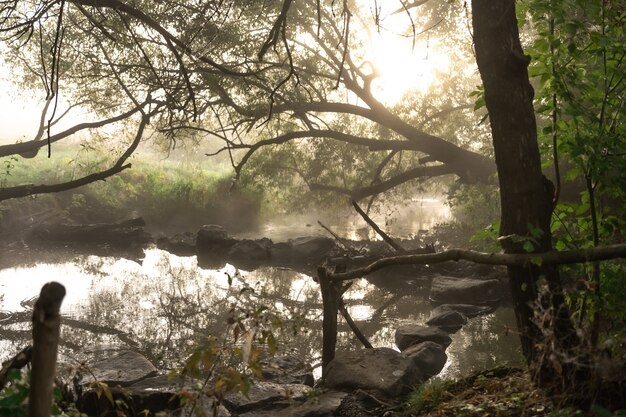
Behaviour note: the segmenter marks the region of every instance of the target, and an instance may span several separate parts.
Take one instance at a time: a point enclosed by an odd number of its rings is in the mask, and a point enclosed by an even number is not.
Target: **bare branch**
[[[554,251],[542,253],[505,254],[501,253],[486,253],[461,249],[453,249],[433,254],[406,255],[384,258],[374,262],[366,267],[343,273],[333,273],[328,277],[333,281],[341,281],[359,278],[389,266],[398,265],[430,264],[451,261],[465,260],[480,264],[528,267],[534,264],[541,265],[557,265],[592,262],[622,258],[626,258],[626,244],[611,245],[586,249],[563,251]]]

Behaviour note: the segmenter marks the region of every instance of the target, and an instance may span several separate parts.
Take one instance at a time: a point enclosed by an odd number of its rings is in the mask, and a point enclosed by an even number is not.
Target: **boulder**
[[[151,416],[161,412],[166,412],[166,415],[191,415],[193,406],[193,412],[199,415],[213,416],[216,409],[218,417],[230,417],[229,411],[222,405],[217,404],[215,398],[202,395],[192,400],[188,399],[181,411],[179,392],[183,389],[188,392],[194,392],[194,387],[202,382],[187,377],[183,378],[179,377],[169,378],[165,375],[160,375],[155,377],[146,378],[125,388],[109,387],[113,399],[122,401],[127,405],[131,415],[143,415],[146,409]],[[77,402],[78,410],[88,415],[116,415],[109,400],[96,389],[87,389],[79,398]]]
[[[228,235],[226,231],[222,226],[218,225],[203,225],[197,233],[196,240],[198,246],[204,246],[217,244],[221,244],[225,242],[230,242],[232,239]]]
[[[431,341],[440,345],[445,349],[450,345],[452,340],[446,332],[436,327],[430,327],[411,324],[401,326],[396,330],[395,337],[395,343],[402,352],[411,345],[421,343],[427,341]]]
[[[492,304],[498,301],[502,298],[500,282],[494,279],[487,280],[483,280],[468,278],[460,278],[445,276],[438,276],[433,279],[431,287],[430,296],[431,301],[438,303],[465,304],[481,305]]]
[[[413,360],[390,348],[373,348],[347,352],[338,353],[328,365],[323,376],[323,384],[330,389],[348,390],[361,389],[374,392],[388,398],[392,398],[403,395],[410,391],[411,387],[423,381],[423,378]]]
[[[467,323],[467,317],[460,313],[456,311],[441,311],[434,315],[431,312],[431,316],[427,322],[426,320],[426,325],[431,326],[436,326],[449,333],[454,333],[459,330],[460,330],[463,325]]]
[[[196,254],[196,244],[197,236],[190,232],[185,232],[169,237],[162,237],[157,240],[157,246],[158,248],[169,252],[179,256],[192,256]]]
[[[157,370],[151,362],[141,354],[127,350],[123,350],[116,354],[92,363],[86,363],[91,372],[87,374],[88,383],[93,380],[106,383],[110,386],[116,386],[127,387],[141,380],[157,375]]]
[[[447,360],[447,356],[443,347],[436,343],[430,341],[426,341],[421,343],[409,346],[409,347],[402,351],[402,355],[412,359],[417,366],[419,370],[424,376],[429,377],[436,375],[443,369]]]
[[[296,260],[307,260],[311,261],[320,260],[327,256],[335,246],[335,241],[329,238],[320,236],[310,236],[308,237],[299,237],[291,240],[292,250]]]
[[[468,304],[441,304],[433,309],[431,312],[431,318],[443,312],[452,311],[458,312],[462,314],[468,318],[472,318],[477,316],[486,314],[490,313],[494,311],[494,306],[480,306]]]
[[[236,266],[251,267],[257,266],[269,260],[269,245],[267,241],[269,239],[253,240],[245,239],[237,242],[231,246],[226,255],[227,259]]]
[[[304,384],[312,387],[314,383],[314,379],[311,365],[307,364],[303,361],[296,357],[291,355],[284,355],[271,358],[262,362],[262,375],[264,380],[284,384]]]

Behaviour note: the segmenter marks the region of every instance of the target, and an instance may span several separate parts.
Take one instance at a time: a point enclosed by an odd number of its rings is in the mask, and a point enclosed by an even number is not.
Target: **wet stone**
[[[132,351],[125,350],[118,353],[93,363],[88,363],[87,365],[91,373],[87,373],[86,379],[90,382],[95,378],[96,381],[103,382],[110,386],[114,386],[118,385],[123,387],[131,385],[141,380],[157,375],[157,369],[149,360],[142,355]]]
[[[502,298],[502,289],[499,281],[494,279],[484,280],[468,278],[460,278],[445,276],[438,276],[433,279],[431,287],[430,296],[431,301],[438,303],[463,304],[468,304],[481,305],[492,304],[498,301]]]
[[[395,344],[402,352],[411,345],[427,341],[431,341],[440,345],[445,349],[450,345],[452,341],[449,335],[444,331],[436,327],[430,327],[411,324],[398,327],[395,334]]]
[[[346,390],[362,389],[379,393],[383,396],[391,398],[407,393],[412,386],[422,381],[422,377],[413,361],[393,349],[385,348],[374,348],[355,351],[338,353],[328,365],[323,378],[325,387],[333,389]]]
[[[419,370],[424,376],[429,377],[439,374],[445,365],[447,358],[444,348],[439,344],[429,341],[409,346],[408,348],[402,351],[403,355],[413,360]]]
[[[431,318],[427,321],[426,320],[426,325],[431,326],[435,326],[449,333],[454,333],[459,330],[460,330],[463,325],[467,323],[467,318],[462,314],[456,311],[441,311],[434,315],[431,314]]]
[[[460,313],[469,318],[475,317],[493,312],[495,308],[491,306],[482,306],[467,304],[442,304],[434,308],[431,312],[431,318],[443,312],[451,311],[455,311]]]

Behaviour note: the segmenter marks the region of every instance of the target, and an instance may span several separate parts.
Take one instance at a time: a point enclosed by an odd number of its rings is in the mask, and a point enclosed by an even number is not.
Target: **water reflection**
[[[198,268],[195,257],[178,257],[157,249],[148,249],[141,264],[123,259],[79,256],[69,262],[54,264],[44,264],[0,270],[0,330],[0,359],[5,359],[24,345],[29,337],[29,303],[20,302],[35,297],[45,281],[56,280],[65,285],[68,291],[62,311],[66,318],[63,328],[61,352],[68,356],[80,356],[86,353],[128,347],[141,352],[163,369],[178,366],[198,339],[209,334],[220,335],[225,333],[227,312],[234,303],[247,303],[250,309],[263,305],[275,310],[286,319],[279,340],[279,348],[312,363],[317,363],[321,354],[321,332],[322,308],[318,285],[309,276],[283,268],[262,268],[251,272],[239,271],[229,265],[216,271]],[[346,293],[344,299],[351,315],[374,346],[393,347],[395,327],[404,322],[425,322],[431,309],[423,288],[402,289],[394,292],[375,286],[365,280],[357,280]],[[493,314],[473,319],[453,337],[453,343],[448,349],[449,360],[444,375],[456,376],[505,362],[520,362],[516,336],[504,336],[507,328],[514,326],[514,317],[510,308],[500,308]],[[340,319],[338,342],[340,348],[359,348],[360,344]],[[253,288],[244,295],[243,288]]]

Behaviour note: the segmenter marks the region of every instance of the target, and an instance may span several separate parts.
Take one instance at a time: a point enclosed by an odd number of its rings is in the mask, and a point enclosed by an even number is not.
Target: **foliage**
[[[626,160],[623,156],[626,148],[626,119],[625,92],[626,68],[625,55],[626,35],[624,10],[616,2],[571,0],[527,0],[519,7],[518,16],[534,33],[527,49],[533,58],[529,73],[537,84],[536,105],[540,118],[540,139],[547,169],[555,169],[554,155],[558,157],[559,176],[555,177],[562,197],[555,209],[552,227],[555,248],[559,250],[579,248],[622,242],[626,228]],[[585,321],[592,326],[592,333],[597,332],[601,312],[610,329],[623,323],[626,304],[623,294],[626,289],[620,281],[626,271],[624,264],[618,261],[602,266],[565,267],[566,274],[577,287],[570,292],[570,303],[575,306],[581,322]]]
[[[8,372],[8,379],[9,385],[0,392],[0,415],[4,417],[25,417],[28,415],[27,410],[27,403],[30,387],[30,372],[13,369]],[[87,417],[80,413],[73,407],[68,407],[64,410],[61,409],[62,397],[60,388],[55,386],[53,392],[53,401],[49,415],[56,417]]]
[[[262,368],[263,362],[278,352],[278,334],[287,331],[297,332],[300,326],[295,321],[288,327],[289,321],[273,307],[257,304],[255,300],[257,296],[254,289],[237,273],[229,278],[229,285],[239,290],[225,318],[225,331],[220,335],[207,335],[201,338],[182,367],[170,373],[170,378],[189,376],[202,382],[193,386],[192,390],[184,389],[181,393],[182,406],[187,405],[190,416],[193,411],[200,412],[198,406],[204,396],[213,399],[212,405],[214,415],[218,414],[218,408],[227,394],[237,392],[247,396],[252,385],[263,378]]]

